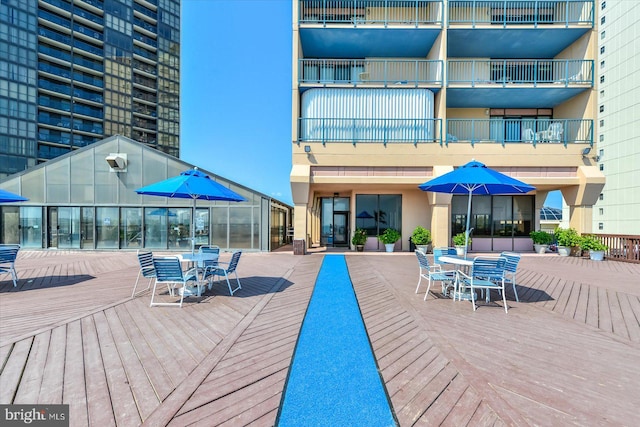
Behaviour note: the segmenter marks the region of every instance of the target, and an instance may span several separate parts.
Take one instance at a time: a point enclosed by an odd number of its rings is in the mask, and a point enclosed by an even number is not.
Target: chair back
[[[507,260],[505,257],[499,256],[501,257],[478,257],[474,258],[471,272],[471,276],[476,277],[503,277]]]
[[[164,281],[183,281],[183,273],[181,267],[180,260],[176,257],[165,257],[161,258],[153,258],[153,264],[156,274],[157,281],[161,282]]]
[[[241,255],[243,251],[238,251],[234,252],[230,261],[227,269],[227,273],[231,273],[235,272],[237,266]]]
[[[144,278],[148,278],[155,277],[156,274],[153,262],[153,256],[152,252],[148,251],[138,251],[137,256],[139,263],[140,267],[140,271]]]
[[[503,252],[499,255],[507,260],[506,261],[505,270],[510,273],[515,273],[517,269],[518,264],[522,256],[518,253],[512,252]]]
[[[19,245],[2,245],[0,248],[0,264],[13,264],[17,257],[20,247]]]
[[[553,123],[549,125],[550,140],[560,140],[561,136],[563,132],[563,127],[562,123],[556,122]]]
[[[219,246],[215,245],[210,245],[212,246],[202,246],[199,248],[199,252],[204,253],[220,254],[220,250]],[[203,267],[213,266],[218,265],[218,261],[216,260],[205,260],[202,264]]]
[[[420,267],[421,268],[425,268],[423,269],[429,270],[429,262],[427,257],[423,252],[419,250],[415,250],[415,253],[417,257]]]
[[[455,248],[451,247],[437,247],[433,249],[434,261],[434,263],[440,265],[445,264],[441,262],[440,261],[440,257],[443,256],[454,255],[454,257],[457,253]]]

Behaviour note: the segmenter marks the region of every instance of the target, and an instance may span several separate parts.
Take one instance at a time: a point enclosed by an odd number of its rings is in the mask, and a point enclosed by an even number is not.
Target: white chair
[[[524,128],[522,134],[522,139],[524,142],[531,143],[533,142],[535,138],[535,134],[533,130],[530,128]]]
[[[17,257],[20,247],[19,245],[9,244],[0,245],[0,274],[8,273],[11,274],[12,279],[14,287],[17,287],[17,283],[18,279],[16,270],[15,269],[15,261]]]
[[[563,127],[562,123],[557,122],[553,122],[555,123],[550,124],[548,131],[548,140],[551,142],[562,142]]]
[[[513,289],[514,294],[517,302],[519,302],[518,294],[516,288],[516,279],[517,267],[520,261],[521,257],[519,253],[505,251],[499,255],[507,259],[505,267],[505,280],[506,284],[511,284]]]
[[[458,279],[456,282],[456,290],[454,296],[459,293],[459,288],[464,286],[470,288],[471,299],[474,311],[477,311],[475,291],[478,290],[486,291],[486,301],[490,301],[490,290],[498,290],[502,296],[505,313],[507,313],[508,309],[505,292],[505,268],[507,260],[505,257],[477,257],[473,259],[473,264],[469,274],[459,271],[457,273]]]
[[[443,295],[447,295],[447,288],[452,287],[455,280],[455,276],[449,272],[443,271],[439,265],[430,265],[427,257],[421,250],[414,250],[419,263],[419,279],[415,293],[418,293],[422,278],[428,279],[428,286],[424,298],[426,301],[432,282],[440,281],[442,285],[442,291]]]
[[[152,281],[156,278],[155,269],[153,263],[153,255],[151,251],[142,251],[138,250],[137,255],[138,260],[140,267],[134,287],[132,293],[132,299],[136,294],[136,290],[141,276],[145,278],[149,279],[148,285],[145,291],[150,289]]]
[[[198,276],[197,268],[193,268],[183,273],[180,261],[178,257],[164,257],[162,258],[153,258],[153,263],[156,275],[156,278],[153,289],[150,306],[172,306],[176,305],[182,307],[184,297],[191,296],[201,296],[204,285],[199,281]],[[160,284],[166,284],[169,288],[169,294],[175,297],[175,290],[178,285],[182,285],[178,290],[180,297],[179,302],[155,302],[157,285]],[[191,290],[194,286],[197,290],[195,291]]]
[[[211,290],[212,284],[216,276],[225,277],[229,290],[231,296],[238,290],[242,288],[236,270],[242,251],[237,251],[232,254],[231,260],[228,263],[220,262],[215,265],[206,268],[203,275],[204,280],[209,279],[210,283],[209,287]],[[235,274],[237,285],[236,289],[232,289],[229,278],[230,273]],[[222,267],[226,264],[226,268]]]

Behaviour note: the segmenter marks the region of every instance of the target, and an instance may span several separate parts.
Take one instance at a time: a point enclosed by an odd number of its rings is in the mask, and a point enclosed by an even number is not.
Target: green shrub
[[[425,228],[421,226],[417,226],[414,230],[411,237],[411,242],[415,245],[427,245],[431,243],[432,239],[430,231]]]
[[[539,230],[541,231],[531,231],[529,234],[532,239],[534,244],[547,245],[552,243],[554,238],[553,234],[551,234],[545,231]]]
[[[464,231],[453,236],[453,242],[454,246],[465,246],[465,237],[466,235]],[[471,237],[469,237],[468,242],[469,246],[470,245],[472,241]]]
[[[367,238],[367,234],[366,230],[359,228],[355,230],[352,240],[352,244],[355,245],[364,245],[366,242]]]
[[[574,228],[570,228],[566,229],[559,227],[555,229],[555,235],[557,242],[559,246],[571,247],[575,247],[580,245],[581,240],[580,236]]]
[[[401,237],[401,236],[400,232],[392,228],[388,228],[380,235],[378,235],[378,239],[384,244],[392,244],[398,241]]]
[[[602,251],[606,251],[608,248],[608,246],[601,242],[596,236],[592,235],[582,235],[579,246],[583,250]]]

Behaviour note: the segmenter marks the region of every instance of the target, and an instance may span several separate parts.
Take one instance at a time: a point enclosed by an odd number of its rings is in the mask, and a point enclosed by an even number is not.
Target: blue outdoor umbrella
[[[0,189],[0,203],[8,203],[17,202],[28,201],[28,199],[19,195]]]
[[[473,195],[523,194],[534,190],[536,188],[525,183],[489,168],[482,163],[472,160],[472,161],[452,171],[424,183],[419,186],[420,190],[434,192],[454,194],[468,194],[468,208],[466,220],[465,243],[465,256],[470,231],[471,201]]]
[[[244,197],[225,187],[212,179],[207,175],[194,168],[183,172],[179,175],[135,190],[137,194],[159,196],[173,198],[193,199],[192,223],[191,227],[192,231],[192,254],[195,250],[195,218],[196,200],[200,199],[212,201],[228,201],[239,202],[247,200]]]

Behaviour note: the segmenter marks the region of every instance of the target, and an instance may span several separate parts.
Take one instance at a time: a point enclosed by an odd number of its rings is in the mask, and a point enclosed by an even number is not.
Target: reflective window
[[[245,207],[229,207],[229,248],[252,248],[252,209]]]
[[[118,249],[119,247],[118,241],[119,233],[119,216],[117,207],[98,207],[96,210],[96,248],[101,249]]]
[[[42,229],[43,223],[42,208],[38,207],[20,207],[20,221],[21,239],[20,243],[23,248],[42,248]]]
[[[80,207],[59,207],[57,216],[58,224],[57,222],[58,232],[58,248],[63,249],[80,249]]]
[[[142,208],[121,208],[120,231],[120,236],[121,248],[142,248]]]

